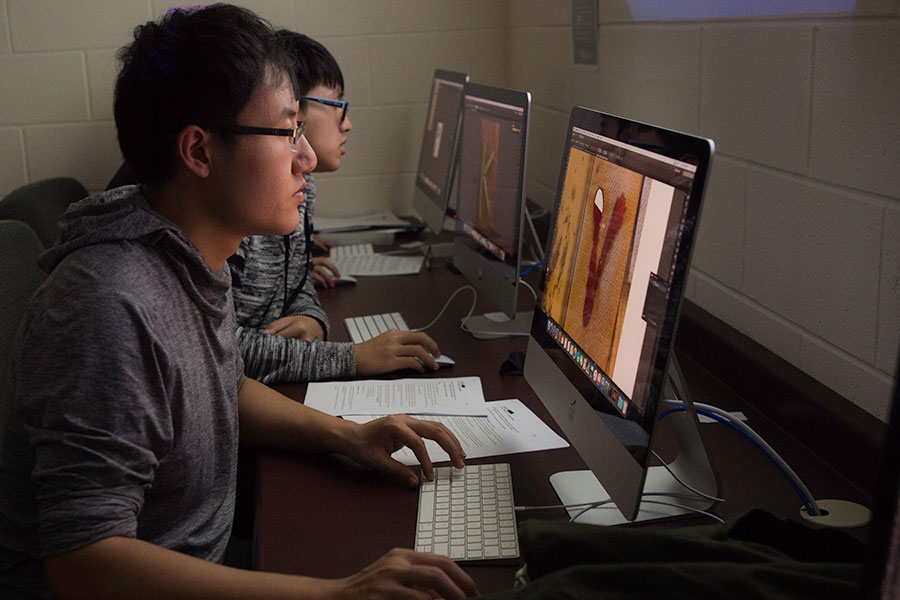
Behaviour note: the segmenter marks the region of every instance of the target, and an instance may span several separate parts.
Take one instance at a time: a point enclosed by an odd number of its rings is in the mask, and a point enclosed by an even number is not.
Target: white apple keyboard
[[[450,466],[435,467],[433,482],[422,480],[420,484],[415,550],[443,555],[459,561],[510,560],[519,556],[519,552],[510,468],[508,463],[469,465],[460,470]]]

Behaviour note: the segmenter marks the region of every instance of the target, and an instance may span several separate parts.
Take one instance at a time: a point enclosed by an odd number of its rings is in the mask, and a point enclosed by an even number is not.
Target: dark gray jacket
[[[40,264],[50,275],[33,298],[14,347],[14,373],[9,406],[0,409],[0,583],[4,598],[46,596],[41,559],[72,551],[113,535],[137,538],[208,560],[219,561],[224,553],[233,517],[238,436],[237,394],[243,377],[241,360],[236,350],[229,269],[213,272],[183,232],[151,210],[137,187],[124,187],[82,200],[62,217],[61,243],[41,256]]]

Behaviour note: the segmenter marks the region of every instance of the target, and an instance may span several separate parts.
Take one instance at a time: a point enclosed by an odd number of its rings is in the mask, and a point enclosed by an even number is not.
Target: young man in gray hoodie
[[[392,473],[415,486],[416,474],[390,458],[392,448],[407,445],[418,454],[426,477],[433,473],[421,437],[436,439],[460,467],[464,454],[450,431],[435,424],[397,415],[362,426],[314,411],[245,376],[235,342],[228,259],[247,234],[284,235],[296,227],[306,172],[316,161],[302,133],[289,59],[275,42],[271,28],[248,11],[226,4],[200,9],[174,9],[158,21],[135,29],[135,41],[121,52],[122,66],[116,86],[115,117],[122,152],[145,184],[114,190],[79,202],[63,217],[61,242],[40,259],[50,276],[33,298],[14,346],[15,365],[9,403],[0,414],[0,587],[4,598],[180,598],[249,596],[254,598],[461,597],[475,592],[471,579],[448,559],[395,548],[362,572],[334,581],[234,569],[220,565],[233,519],[238,443],[343,453],[364,465]]]

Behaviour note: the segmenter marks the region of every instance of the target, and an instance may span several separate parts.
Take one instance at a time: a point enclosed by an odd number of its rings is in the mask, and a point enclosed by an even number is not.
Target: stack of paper
[[[389,414],[412,414],[418,418],[442,423],[450,429],[460,442],[468,458],[475,458],[567,447],[568,443],[551,429],[517,399],[485,402],[480,380],[477,376],[464,378],[380,380],[365,381],[309,383],[305,404],[327,413],[360,423],[365,423]],[[426,448],[433,463],[449,461],[449,456],[435,441],[425,439]],[[392,454],[395,459],[406,465],[415,465],[419,462],[411,450],[405,447]]]
[[[452,431],[459,441],[468,459],[568,447],[568,443],[558,435],[517,399],[492,401],[487,403],[488,417],[446,416],[424,416],[419,418],[442,423]],[[436,442],[426,439],[425,444],[430,460],[434,463],[450,461],[449,456]],[[406,465],[416,465],[420,463],[411,449],[405,447],[392,454],[393,458]],[[363,423],[373,420],[378,416],[348,416],[348,420]]]
[[[316,232],[335,244],[370,244],[386,246],[393,244],[395,232],[421,231],[421,225],[414,225],[390,212],[383,212],[351,217],[330,217],[316,216],[314,220],[314,227]]]
[[[308,385],[304,404],[333,416],[405,414],[420,415],[453,415],[488,416],[479,377],[462,377],[458,378],[442,378],[383,380],[369,380],[342,382],[313,382]]]
[[[396,232],[418,230],[419,226],[413,226],[408,222],[390,212],[383,212],[351,217],[332,217],[316,216],[314,220],[315,232],[324,234],[335,233],[365,231],[381,231]]]
[[[424,256],[399,256],[375,253],[372,244],[352,244],[332,247],[329,254],[329,259],[338,269],[342,275],[359,276],[410,275],[419,273],[424,260]]]

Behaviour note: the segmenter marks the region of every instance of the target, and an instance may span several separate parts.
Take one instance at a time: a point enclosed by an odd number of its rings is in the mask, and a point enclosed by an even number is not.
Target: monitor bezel
[[[449,81],[464,86],[469,80],[468,74],[440,69],[435,69],[431,82],[428,105],[426,109],[422,133],[422,144],[420,145],[419,158],[414,178],[413,207],[426,225],[433,233],[438,234],[443,230],[445,217],[447,216],[452,194],[452,184],[457,165],[462,112],[462,105],[460,105],[453,135],[453,141],[449,166],[445,174],[440,197],[430,188],[419,180],[419,175],[422,171],[421,159],[422,155],[422,147],[426,143],[428,114],[432,111],[434,96],[433,91],[436,80],[442,80]]]
[[[453,263],[475,287],[489,297],[494,305],[511,319],[516,316],[518,301],[518,281],[522,263],[525,204],[525,183],[527,171],[528,142],[530,127],[531,94],[527,91],[504,88],[469,82],[464,85],[463,102],[460,113],[460,129],[457,142],[462,153],[465,130],[463,126],[466,97],[471,96],[490,101],[514,106],[523,110],[522,125],[523,129],[519,160],[521,165],[517,197],[518,203],[515,245],[516,250],[513,281],[508,281],[509,266],[498,259],[484,257],[465,230],[467,223],[457,210],[456,234],[454,238]],[[460,157],[458,167],[462,169]]]
[[[583,371],[565,353],[552,351],[556,344],[547,331],[548,318],[541,308],[546,282],[546,270],[543,271],[539,291],[540,297],[534,311],[525,364],[525,378],[625,517],[630,520],[637,515],[644,483],[651,458],[648,450],[640,461],[630,453],[592,406],[600,392]],[[694,182],[686,199],[686,210],[680,251],[676,253],[671,285],[658,346],[654,357],[648,400],[640,425],[647,435],[647,449],[652,448],[662,393],[671,361],[688,271],[714,146],[711,140],[582,107],[574,107],[570,117],[561,164],[553,214],[558,212],[569,161],[571,132],[578,127],[633,146],[646,147],[634,134],[650,129],[659,136],[660,144],[645,148],[666,157],[695,165]],[[554,215],[546,251],[551,252],[557,224]]]

